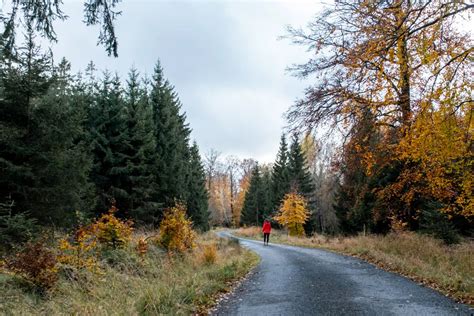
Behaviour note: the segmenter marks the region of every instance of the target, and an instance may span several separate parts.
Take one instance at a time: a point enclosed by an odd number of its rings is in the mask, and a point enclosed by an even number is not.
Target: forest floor
[[[315,235],[309,238],[300,238],[288,236],[286,232],[273,229],[269,242],[303,247],[324,249],[360,258],[373,264],[382,269],[400,274],[428,287],[435,289],[459,302],[474,305],[474,241],[466,241],[457,245],[447,246],[440,241],[428,236],[411,233],[401,233],[382,236],[373,235],[349,237],[331,237],[319,235]],[[259,240],[263,240],[260,227],[250,227],[234,230],[233,234],[237,236]]]
[[[60,271],[59,280],[54,288],[45,293],[39,293],[29,284],[19,277],[0,269],[0,314],[5,315],[144,315],[169,314],[207,314],[219,295],[228,291],[237,280],[243,277],[259,263],[258,255],[241,247],[238,242],[217,237],[213,232],[198,236],[197,247],[193,250],[181,255],[170,256],[160,248],[150,245],[145,257],[138,256],[134,245],[124,249],[117,249],[101,254],[99,273],[86,270],[68,271]]]

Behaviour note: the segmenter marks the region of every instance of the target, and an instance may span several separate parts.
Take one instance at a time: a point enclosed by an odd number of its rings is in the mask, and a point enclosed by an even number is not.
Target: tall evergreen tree
[[[40,53],[40,49],[34,45],[33,29],[29,26],[26,46],[15,61],[8,60],[1,66],[0,81],[0,109],[1,113],[0,162],[2,173],[0,181],[0,199],[11,198],[14,202],[14,212],[28,212],[42,223],[55,224],[66,224],[73,219],[74,211],[86,207],[85,198],[90,188],[87,175],[89,171],[90,165],[87,149],[81,141],[83,115],[75,106],[73,95],[74,89],[67,62],[62,62],[57,69],[53,68],[51,57]]]
[[[241,214],[241,223],[244,225],[259,225],[260,209],[260,205],[259,205],[261,201],[259,196],[261,189],[261,179],[260,168],[258,164],[253,169],[249,187],[247,192],[245,196],[243,207]]]
[[[295,135],[293,138],[290,150],[288,162],[288,168],[290,183],[290,189],[296,191],[296,193],[304,195],[307,198],[312,192],[314,188],[312,181],[311,175],[308,170],[307,163],[301,148],[298,137]]]
[[[32,101],[40,97],[46,93],[52,81],[51,77],[50,60],[47,56],[40,54],[38,49],[34,44],[32,32],[30,34],[26,46],[20,53],[17,59],[6,58],[1,62],[0,111],[0,166],[2,173],[0,180],[0,199],[11,198],[15,203],[14,211],[19,212],[30,210],[32,206],[30,197],[30,193],[34,186],[35,177],[33,161],[35,154],[33,147],[36,137],[33,130],[32,115],[34,105]],[[36,212],[35,217],[43,214]],[[34,211],[40,212],[37,207]]]
[[[75,219],[75,211],[87,211],[94,207],[93,186],[88,177],[92,166],[92,159],[89,148],[84,139],[84,122],[86,118],[84,110],[74,97],[77,89],[70,74],[70,65],[64,58],[59,66],[55,68],[54,81],[50,87],[48,93],[39,100],[32,117],[39,131],[35,133],[38,137],[35,143],[36,153],[42,153],[35,158],[37,183],[36,195],[45,208],[49,208],[49,218],[55,223],[72,223]]]
[[[148,103],[146,92],[140,85],[139,80],[139,75],[136,69],[132,69],[129,74],[124,101],[126,112],[127,142],[128,147],[125,153],[126,157],[126,167],[125,171],[126,179],[125,188],[129,197],[125,207],[136,220],[150,224],[155,222],[158,208],[158,204],[153,200],[155,196],[156,188],[155,176],[153,172],[154,159],[156,155],[156,150],[154,124],[151,107]]]
[[[260,217],[261,222],[270,216],[275,215],[278,208],[274,204],[274,196],[272,188],[272,173],[270,168],[266,167],[262,169],[261,184],[261,193],[262,197],[261,218]]]
[[[187,191],[188,189],[187,208],[188,214],[191,218],[193,220],[194,226],[202,230],[208,230],[209,228],[208,194],[206,187],[206,176],[199,152],[199,149],[195,141],[190,149],[190,155],[188,177],[187,181],[188,183]]]
[[[290,149],[288,167],[290,178],[290,186],[291,190],[305,197],[308,201],[308,206],[311,213],[314,208],[314,199],[312,195],[314,188],[313,180],[307,166],[307,163],[299,142],[297,135],[294,135]],[[312,213],[309,220],[304,225],[305,232],[310,235],[315,229],[317,222]]]
[[[257,164],[252,171],[249,188],[246,194],[241,215],[241,223],[247,225],[256,225],[258,226],[262,224],[264,219],[271,214],[273,210],[272,206],[271,191],[271,178],[270,171],[263,169]]]
[[[130,198],[129,193],[126,189],[127,159],[126,153],[130,146],[127,131],[127,125],[125,108],[123,102],[119,78],[116,76],[112,78],[110,73],[106,72],[99,88],[90,112],[90,117],[92,128],[91,132],[92,144],[92,150],[94,158],[94,165],[92,170],[91,177],[95,184],[98,197],[97,211],[102,212],[108,209],[112,201],[115,201],[119,210],[126,211],[127,202]]]
[[[280,204],[286,193],[289,193],[290,189],[290,179],[288,163],[288,151],[286,137],[284,134],[281,137],[279,150],[277,156],[277,158],[273,166],[271,182],[273,198],[272,203],[273,203],[273,207],[278,208]]]
[[[163,70],[158,62],[155,67],[150,98],[151,105],[153,109],[153,114],[155,126],[156,152],[155,167],[155,172],[157,184],[157,201],[167,206],[172,205],[176,199],[181,200],[185,200],[187,196],[186,185],[186,174],[188,166],[189,156],[189,142],[190,129],[185,123],[186,116],[180,113],[181,105],[176,93],[173,88],[163,76]]]
[[[190,175],[191,169],[192,168],[190,164],[191,160],[191,153],[190,138],[191,130],[188,123],[186,121],[186,113],[180,113],[182,105],[177,97],[177,104],[178,126],[177,142],[176,147],[178,160],[176,161],[175,170],[175,174],[177,186],[176,188],[177,194],[180,200],[187,201],[191,193],[186,185]]]
[[[341,230],[345,233],[354,234],[361,231],[369,231],[373,232],[376,227],[376,221],[373,220],[372,211],[375,205],[376,199],[374,192],[376,182],[376,175],[368,175],[363,156],[368,152],[374,152],[381,139],[382,135],[377,131],[375,118],[370,109],[361,110],[360,116],[350,134],[350,140],[345,144],[341,161],[341,168],[342,184],[335,201],[335,208],[339,221]],[[380,216],[379,218],[386,218],[386,216]],[[387,179],[394,178],[391,176],[387,177]]]

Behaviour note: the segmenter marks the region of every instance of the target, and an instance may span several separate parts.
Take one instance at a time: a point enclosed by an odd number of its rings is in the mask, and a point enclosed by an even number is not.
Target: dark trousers
[[[268,245],[270,233],[264,233],[264,243],[267,243]]]

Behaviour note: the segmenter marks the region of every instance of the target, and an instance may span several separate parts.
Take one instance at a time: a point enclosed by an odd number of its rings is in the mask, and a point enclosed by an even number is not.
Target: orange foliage
[[[473,195],[474,185],[473,175],[474,165],[474,154],[471,146],[473,129],[470,117],[474,108],[472,103],[467,103],[463,106],[458,107],[445,100],[437,109],[433,109],[431,104],[425,105],[425,109],[418,115],[409,132],[401,141],[398,150],[399,158],[418,162],[417,168],[402,175],[401,180],[407,182],[415,183],[422,178],[426,184],[423,188],[425,192],[421,192],[443,202],[446,206],[444,210],[448,215],[457,214],[474,221],[474,199]],[[417,186],[411,186],[409,190],[401,196],[405,199],[411,199],[417,192]]]
[[[114,205],[109,209],[108,213],[102,215],[96,222],[91,225],[90,230],[97,238],[100,243],[109,247],[116,248],[121,247],[127,245],[130,241],[133,230],[132,226],[133,224],[130,220],[126,221],[123,221],[119,219],[114,215],[117,209]]]
[[[97,261],[96,257],[98,249],[97,248],[97,240],[86,225],[86,227],[82,227],[77,230],[72,238],[65,238],[60,240],[59,245],[60,254],[58,257],[58,261],[62,264],[81,269],[87,269],[93,271],[97,271],[98,269]]]
[[[196,235],[192,228],[192,221],[187,218],[186,213],[186,208],[181,204],[177,204],[176,206],[169,209],[165,212],[164,217],[160,225],[159,243],[171,253],[174,252],[182,252],[195,247],[195,243]]]
[[[93,223],[89,225],[80,227],[75,233],[73,237],[60,240],[59,249],[62,253],[57,257],[60,263],[73,266],[79,268],[85,268],[91,270],[97,270],[97,254],[99,245],[113,248],[122,247],[126,245],[130,242],[133,229],[131,221],[123,221],[119,219],[114,215],[117,210],[116,206],[112,206],[106,214],[101,215],[101,217]]]
[[[436,201],[444,206],[443,211],[450,217],[455,216],[463,217],[472,223],[474,219],[474,178],[473,115],[474,111],[472,70],[474,65],[472,32],[458,24],[472,8],[463,2],[452,2],[448,5],[442,1],[398,1],[392,6],[386,6],[374,1],[363,1],[354,6],[351,1],[335,1],[333,5],[328,6],[313,22],[307,31],[296,29],[290,30],[295,42],[309,47],[313,54],[308,62],[295,68],[297,74],[307,77],[313,76],[318,77],[320,83],[309,87],[304,98],[293,106],[288,113],[289,123],[301,127],[314,128],[334,123],[348,132],[349,141],[353,141],[353,154],[357,165],[366,166],[365,175],[378,177],[385,167],[395,167],[391,177],[378,182],[385,187],[377,193],[390,203],[383,206],[399,217],[415,217],[421,201]],[[363,188],[357,187],[353,191],[357,196]],[[366,127],[361,134],[357,128],[361,125]]]

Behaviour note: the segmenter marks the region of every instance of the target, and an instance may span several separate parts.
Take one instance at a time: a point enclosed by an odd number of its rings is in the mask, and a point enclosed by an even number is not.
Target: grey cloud
[[[212,147],[222,152],[243,157],[251,156],[264,162],[272,161],[276,154],[281,130],[285,123],[281,115],[302,92],[307,83],[301,82],[285,73],[285,68],[292,63],[304,61],[306,56],[303,48],[291,46],[287,41],[277,41],[278,36],[283,35],[287,24],[305,25],[319,6],[309,1],[124,1],[119,8],[124,12],[117,22],[117,32],[119,39],[119,57],[115,59],[107,57],[102,47],[96,47],[97,29],[86,28],[81,22],[82,8],[80,0],[65,3],[65,11],[71,18],[58,26],[59,43],[53,48],[57,57],[64,56],[71,61],[75,70],[83,69],[89,60],[94,60],[99,69],[108,68],[124,76],[132,65],[142,73],[150,74],[157,59],[161,60],[166,75],[179,94],[193,131],[193,135],[204,153]]]

